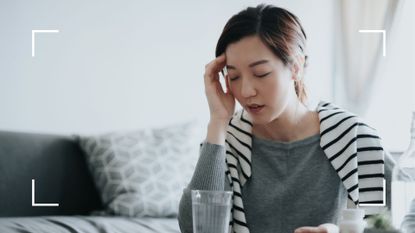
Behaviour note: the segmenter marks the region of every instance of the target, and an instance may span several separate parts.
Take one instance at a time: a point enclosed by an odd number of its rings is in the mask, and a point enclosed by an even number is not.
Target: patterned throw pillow
[[[133,217],[166,217],[177,216],[179,202],[183,189],[190,180],[198,158],[198,150],[200,139],[195,122],[155,129],[150,129],[125,132],[115,132],[97,136],[78,136],[79,144],[85,153],[89,167],[106,209],[105,213]]]

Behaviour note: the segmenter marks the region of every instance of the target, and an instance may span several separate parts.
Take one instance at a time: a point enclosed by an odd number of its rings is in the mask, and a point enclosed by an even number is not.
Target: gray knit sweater
[[[252,176],[243,187],[242,193],[247,223],[251,233],[262,233],[271,232],[292,233],[297,228],[303,226],[317,226],[323,223],[332,223],[337,224],[341,210],[346,208],[347,193],[338,175],[328,160],[320,146],[320,135],[315,135],[304,139],[288,143],[269,140],[253,137],[252,146]],[[205,190],[231,190],[228,181],[225,176],[225,147],[213,144],[203,143],[200,152],[200,157],[191,181],[183,193],[179,209],[179,223],[182,233],[192,233],[192,212],[190,190],[198,189]],[[385,173],[390,182],[391,167],[387,165]],[[385,158],[386,162],[390,160]]]

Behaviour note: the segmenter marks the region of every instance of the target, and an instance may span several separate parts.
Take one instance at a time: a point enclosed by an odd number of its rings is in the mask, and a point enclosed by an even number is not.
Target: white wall
[[[95,133],[123,129],[130,129],[163,125],[197,118],[204,125],[208,119],[208,109],[204,94],[203,81],[204,65],[214,58],[214,51],[217,40],[224,25],[231,16],[249,5],[256,5],[264,1],[133,1],[70,1],[42,0],[37,1],[7,0],[0,3],[0,130],[9,130],[58,133]],[[281,1],[267,1],[287,8],[300,17],[308,35],[310,64],[306,79],[314,102],[320,98],[331,100],[332,48],[332,1],[285,0]],[[59,34],[41,34],[36,36],[36,57],[31,57],[31,33],[32,29],[59,29]]]
[[[368,122],[377,129],[382,138],[387,149],[393,151],[404,151],[409,145],[412,111],[415,111],[415,60],[414,56],[415,52],[415,1],[404,1],[404,3],[393,27],[387,37],[387,55],[382,59],[381,64],[380,72],[378,72],[377,81],[374,86],[369,108],[364,116]]]

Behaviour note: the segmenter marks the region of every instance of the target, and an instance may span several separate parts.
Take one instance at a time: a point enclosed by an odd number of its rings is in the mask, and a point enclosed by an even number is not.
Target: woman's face
[[[292,97],[296,97],[295,92],[292,72],[290,68],[284,65],[282,61],[276,56],[272,52],[260,39],[257,35],[244,38],[237,42],[230,44],[225,51],[226,59],[226,66],[228,74],[227,79],[229,87],[234,96],[244,109],[248,111],[252,119],[254,124],[266,124],[279,117],[286,107]]]

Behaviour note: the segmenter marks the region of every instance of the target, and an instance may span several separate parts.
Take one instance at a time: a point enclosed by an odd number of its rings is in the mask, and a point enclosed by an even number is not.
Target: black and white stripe
[[[356,205],[363,204],[384,204],[384,157],[383,150],[380,139],[375,130],[364,123],[356,116],[328,102],[320,102],[317,107],[320,121],[320,145],[348,191],[349,200]],[[234,193],[233,198],[232,219],[230,223],[231,232],[240,233],[249,233],[249,229],[246,221],[241,192],[242,187],[251,176],[252,128],[252,124],[249,115],[243,110],[236,112],[229,123],[226,140],[226,159],[227,167],[226,174],[229,180]]]

